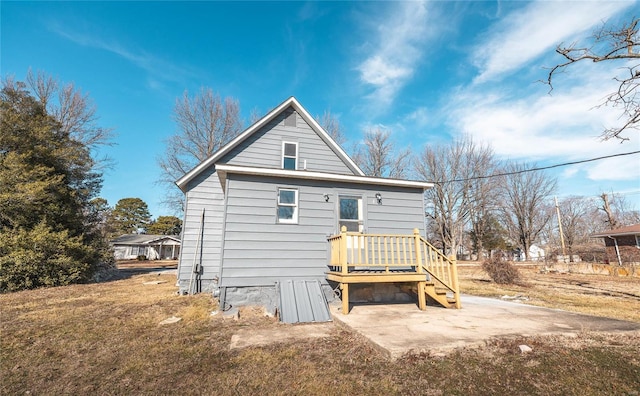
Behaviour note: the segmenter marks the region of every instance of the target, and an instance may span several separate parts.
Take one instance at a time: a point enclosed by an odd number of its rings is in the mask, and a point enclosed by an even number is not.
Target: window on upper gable
[[[277,215],[278,223],[293,224],[298,223],[298,190],[292,189],[278,189]]]
[[[298,147],[298,143],[288,142],[283,142],[282,149],[282,169],[291,170],[296,170],[297,168]]]

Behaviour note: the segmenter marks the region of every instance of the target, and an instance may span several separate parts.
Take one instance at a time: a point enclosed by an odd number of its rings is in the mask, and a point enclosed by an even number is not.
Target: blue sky
[[[389,129],[398,146],[420,151],[425,145],[445,143],[464,133],[471,134],[476,142],[491,144],[498,158],[534,162],[540,166],[640,150],[640,132],[629,131],[629,142],[599,141],[598,136],[605,126],[616,125],[619,112],[610,108],[595,108],[615,87],[614,76],[622,65],[577,64],[570,72],[558,76],[552,96],[538,80],[546,78],[546,68],[560,60],[553,50],[559,42],[569,43],[588,36],[605,20],[617,21],[640,15],[638,1],[523,2],[519,1],[348,2],[0,2],[0,72],[23,81],[28,69],[44,71],[74,84],[90,95],[97,107],[100,125],[115,128],[115,145],[104,150],[114,161],[114,167],[105,173],[102,195],[113,206],[120,198],[139,197],[148,203],[152,216],[173,214],[161,204],[164,188],[156,183],[159,178],[157,158],[163,154],[165,140],[176,131],[171,116],[175,100],[187,90],[194,95],[203,86],[239,101],[246,122],[253,110],[262,115],[292,95],[313,115],[320,115],[327,109],[338,118],[349,139],[346,149],[361,139],[363,131],[374,126]],[[556,169],[551,174],[559,178],[558,196],[575,195],[595,196],[605,192],[621,193],[637,210],[640,206],[640,155],[634,155]]]

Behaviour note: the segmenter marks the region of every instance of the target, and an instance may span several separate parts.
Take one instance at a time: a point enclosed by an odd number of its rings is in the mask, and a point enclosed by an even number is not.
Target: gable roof
[[[141,234],[126,234],[110,240],[112,244],[122,244],[126,245],[131,244],[150,244],[159,241],[163,239],[170,239],[176,242],[180,242],[180,238],[178,236],[168,235]]]
[[[217,161],[229,152],[279,115],[288,108],[292,107],[322,139],[355,174],[365,177],[364,173],[346,153],[302,106],[293,96],[283,102],[260,119],[231,141],[217,151],[210,157],[198,165],[174,183],[184,192],[188,182]]]
[[[634,225],[626,226],[611,230],[600,232],[592,235],[589,237],[600,237],[617,236],[636,235],[640,234],[640,224],[636,224]]]

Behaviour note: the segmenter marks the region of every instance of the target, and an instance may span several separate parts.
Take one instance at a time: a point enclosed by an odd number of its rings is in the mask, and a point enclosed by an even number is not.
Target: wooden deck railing
[[[459,291],[457,275],[456,260],[444,255],[421,236],[418,229],[413,229],[413,235],[364,234],[346,231],[346,227],[342,227],[341,233],[328,238],[330,245],[330,264],[331,270],[347,275],[354,270],[375,270],[390,273],[395,270],[404,270],[405,272],[424,273],[429,275],[433,281],[454,294],[456,305],[459,309]]]

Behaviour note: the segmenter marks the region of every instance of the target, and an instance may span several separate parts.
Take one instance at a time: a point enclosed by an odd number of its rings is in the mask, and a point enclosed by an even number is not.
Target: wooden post
[[[422,245],[421,241],[420,232],[418,228],[414,228],[413,231],[414,238],[415,252],[416,269],[417,273],[423,273],[422,250]],[[426,292],[425,287],[426,283],[426,279],[423,281],[418,282],[417,293],[418,291],[418,303],[419,309],[423,311],[426,310]]]
[[[422,282],[418,282],[418,303],[419,309],[423,311],[426,310],[426,298],[425,281],[420,281]]]
[[[417,270],[418,273],[423,273],[422,258],[422,247],[419,229],[415,228],[414,228],[413,232],[414,236],[415,252],[415,258]]]
[[[347,283],[341,283],[342,295],[342,313],[346,315],[347,314],[349,313],[349,284]]]
[[[347,229],[345,225],[341,227],[340,239],[339,252],[341,271],[344,275],[348,274],[347,251]]]
[[[458,282],[457,264],[456,255],[450,256],[451,264],[451,276],[452,286],[455,291],[454,293],[455,301],[455,305],[456,309],[460,309],[461,307],[459,287]]]

